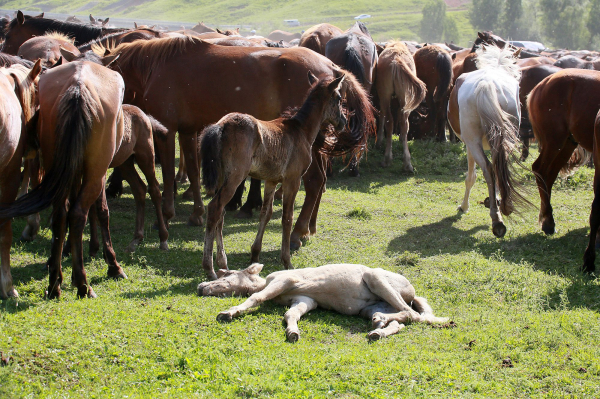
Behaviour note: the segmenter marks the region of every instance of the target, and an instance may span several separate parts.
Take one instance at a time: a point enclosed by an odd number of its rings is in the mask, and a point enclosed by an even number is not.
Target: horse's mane
[[[35,85],[37,78],[33,82],[29,77],[31,69],[19,64],[15,64],[9,67],[4,67],[0,68],[0,73],[1,73],[8,77],[12,77],[15,81],[16,85],[15,91],[21,105],[26,122],[30,120],[34,112],[35,96]]]
[[[26,60],[18,56],[11,55],[1,52],[0,53],[0,67],[9,67],[15,64],[23,65],[24,66],[30,68],[32,68],[34,64],[32,61]]]
[[[44,36],[53,39],[67,41],[67,42],[74,43],[74,38],[71,37],[64,33],[56,31],[45,32]]]
[[[476,50],[477,57],[475,61],[478,69],[485,69],[489,68],[494,69],[501,69],[503,70],[519,81],[521,74],[520,67],[516,64],[516,59],[514,56],[515,51],[507,47],[501,49],[495,46],[489,45],[488,46],[484,46]]]
[[[124,31],[115,32],[98,38],[78,46],[78,48],[81,52],[91,50],[103,57],[105,49],[112,50],[118,46],[117,41],[121,35],[125,36],[129,33],[143,35],[148,39],[148,35],[155,38],[160,38],[161,32],[157,30],[149,28],[139,28],[129,31],[130,32]],[[144,39],[141,36],[140,39]]]

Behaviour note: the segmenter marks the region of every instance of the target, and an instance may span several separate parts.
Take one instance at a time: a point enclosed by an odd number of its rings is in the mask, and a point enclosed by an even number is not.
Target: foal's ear
[[[28,78],[32,81],[34,81],[38,76],[41,73],[42,69],[41,63],[41,59],[38,58],[38,59],[36,62],[28,75]]]
[[[311,86],[315,84],[318,80],[316,76],[309,70],[308,73],[308,79],[309,83]]]
[[[69,62],[73,61],[76,57],[76,54],[68,50],[61,46],[60,49],[61,54],[64,59]]]
[[[338,90],[340,89],[343,82],[345,78],[345,74],[335,79],[328,85],[328,89],[333,92],[333,91]]]
[[[17,20],[19,25],[23,25],[25,21],[24,16],[24,14],[19,10],[18,9],[17,16]]]
[[[244,270],[250,274],[259,274],[263,267],[263,264],[258,263],[254,263],[246,269]]]

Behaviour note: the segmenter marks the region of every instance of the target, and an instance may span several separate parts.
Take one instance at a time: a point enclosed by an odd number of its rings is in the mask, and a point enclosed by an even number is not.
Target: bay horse
[[[531,167],[535,174],[541,201],[539,218],[543,232],[547,234],[553,234],[556,228],[550,201],[552,186],[559,172],[567,163],[578,145],[593,154],[593,159],[596,170],[594,180],[594,199],[592,203],[590,218],[590,232],[588,245],[584,255],[583,270],[587,272],[595,272],[595,244],[600,223],[600,174],[598,170],[600,166],[600,121],[597,115],[600,108],[600,71],[573,69],[566,69],[548,76],[533,89],[527,100],[529,115],[534,134],[539,144],[540,154]]]
[[[416,75],[415,62],[406,45],[398,41],[387,43],[387,45],[379,57],[376,69],[377,76],[376,87],[380,105],[380,109],[378,139],[383,140],[384,133],[386,133],[385,155],[383,163],[384,167],[390,166],[392,159],[392,136],[394,131],[395,121],[400,127],[400,137],[402,141],[404,154],[403,165],[406,171],[413,172],[407,138],[409,126],[408,118],[411,111],[417,108],[426,95],[426,86]],[[394,97],[398,99],[400,105],[396,115],[392,115],[391,102]]]
[[[38,61],[31,70],[21,65],[15,65],[9,68],[0,68],[0,148],[3,148],[0,152],[0,203],[4,206],[8,205],[16,199],[21,181],[21,165],[28,146],[28,126],[35,112],[36,96],[35,83],[41,70],[40,60]],[[12,223],[10,218],[0,218],[0,298],[18,297],[18,293],[14,287],[10,269],[10,250],[12,242]]]
[[[333,25],[327,23],[323,23],[314,26],[306,30],[302,35],[300,39],[299,47],[306,47],[324,56],[325,56],[326,46],[331,39],[343,33],[343,30]]]
[[[129,90],[136,93],[133,103],[162,123],[170,131],[166,143],[156,142],[163,173],[163,213],[167,222],[175,215],[173,190],[175,173],[175,132],[179,132],[194,197],[194,211],[189,220],[190,224],[201,225],[204,210],[200,194],[196,134],[230,112],[244,112],[262,120],[274,119],[287,109],[301,105],[309,86],[307,81],[298,77],[305,76],[310,69],[320,80],[333,77],[341,70],[326,58],[306,48],[279,48],[220,46],[192,37],[175,37],[122,44],[108,57],[119,55],[111,67],[121,72]],[[351,112],[347,128],[342,132],[333,132],[327,136],[329,144],[320,142],[315,151],[335,155],[350,153],[358,154],[365,150],[367,137],[374,132],[374,112],[364,88],[349,73],[343,83],[346,108]],[[317,207],[326,178],[324,168],[312,163],[304,179],[307,196],[291,239],[300,247],[300,238],[309,235],[309,222],[316,225]]]
[[[416,75],[426,86],[427,91],[425,98],[427,109],[427,115],[425,120],[420,121],[419,126],[415,126],[413,138],[423,138],[432,137],[439,141],[445,141],[446,137],[445,130],[447,118],[447,113],[448,101],[453,80],[452,61],[449,53],[437,46],[433,45],[428,45],[417,50],[413,56],[416,69]]]
[[[35,36],[41,36],[49,32],[59,32],[74,38],[74,46],[79,46],[90,41],[111,33],[126,31],[127,29],[99,27],[55,20],[46,18],[26,16],[20,11],[17,11],[17,17],[10,22],[5,31],[6,37],[2,51],[9,54],[16,54],[20,46],[29,39]]]
[[[61,294],[62,272],[61,267],[62,249],[68,220],[71,239],[72,267],[72,282],[77,291],[77,297],[97,297],[88,282],[83,264],[82,235],[89,209],[95,202],[100,211],[98,217],[108,223],[108,210],[104,188],[105,175],[117,149],[116,143],[121,141],[124,132],[121,106],[124,92],[124,82],[119,74],[103,66],[87,61],[75,61],[50,69],[40,77],[38,86],[39,104],[37,126],[42,164],[45,174],[40,184],[31,191],[7,207],[0,209],[0,218],[10,218],[37,213],[52,205],[52,248],[49,262],[49,283],[47,298],[58,298]],[[116,259],[110,243],[111,250],[106,259],[109,264],[108,275],[115,278],[127,278]]]
[[[466,213],[469,208],[469,194],[476,179],[475,162],[481,168],[488,187],[492,230],[496,237],[503,237],[507,231],[502,219],[502,214],[510,215],[517,204],[528,202],[517,190],[518,183],[512,170],[511,159],[518,141],[518,131],[520,118],[519,91],[520,70],[516,64],[513,51],[507,47],[502,50],[492,45],[477,49],[478,70],[460,76],[451,94],[448,113],[450,124],[456,134],[465,144],[467,150],[468,170],[465,182],[466,188],[464,198],[458,210]],[[485,154],[484,149],[491,149],[492,163]],[[502,197],[498,208],[497,188]]]
[[[25,59],[33,61],[40,59],[42,60],[42,65],[47,68],[56,64],[62,55],[60,49],[62,48],[66,49],[76,55],[80,54],[79,50],[73,44],[73,40],[66,35],[54,32],[43,35],[34,37],[28,40],[20,46],[17,55]]]
[[[213,241],[217,240],[217,264],[220,269],[228,269],[222,234],[224,219],[224,207],[230,201],[241,182],[249,175],[257,179],[265,180],[264,200],[262,205],[258,232],[251,251],[252,262],[258,262],[265,228],[272,215],[273,198],[277,184],[281,182],[283,189],[282,241],[281,259],[286,269],[293,268],[290,259],[290,236],[293,220],[294,203],[302,178],[312,161],[312,147],[324,123],[331,123],[337,130],[342,130],[347,123],[342,105],[341,87],[344,79],[343,75],[333,79],[327,78],[320,81],[309,70],[307,79],[312,86],[301,108],[293,114],[270,121],[261,121],[247,114],[231,113],[225,116],[217,123],[206,128],[202,134],[201,143],[203,183],[208,191],[217,192],[208,206],[208,212],[203,257],[203,269],[210,280],[217,280],[213,267]]]

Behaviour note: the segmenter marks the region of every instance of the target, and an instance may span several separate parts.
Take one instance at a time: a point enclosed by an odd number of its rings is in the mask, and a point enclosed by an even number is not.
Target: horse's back
[[[0,171],[2,171],[14,154],[17,149],[21,137],[22,119],[22,110],[18,99],[14,91],[12,84],[4,74],[0,73],[0,139]]]

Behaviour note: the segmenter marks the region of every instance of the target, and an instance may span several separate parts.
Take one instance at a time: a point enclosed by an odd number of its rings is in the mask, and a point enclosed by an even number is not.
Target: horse
[[[521,162],[527,159],[529,154],[529,142],[532,137],[533,139],[531,122],[529,120],[529,115],[527,105],[527,97],[536,85],[548,76],[562,70],[561,68],[545,64],[539,64],[521,69],[521,75],[519,95],[521,106],[521,118],[519,134],[522,142]]]
[[[425,120],[421,120],[418,125],[410,125],[415,127],[414,132],[410,135],[415,138],[421,138],[432,137],[439,141],[446,141],[445,129],[447,118],[447,113],[448,101],[453,80],[452,61],[450,55],[446,51],[439,47],[434,45],[428,45],[417,50],[413,56],[416,69],[416,75],[426,86],[427,91],[425,100],[428,112]]]
[[[464,198],[458,210],[466,213],[469,208],[469,194],[476,179],[475,162],[481,168],[488,187],[493,234],[497,237],[503,237],[507,231],[500,214],[509,215],[515,210],[515,205],[528,202],[517,190],[518,182],[511,168],[511,159],[518,141],[518,131],[520,118],[519,93],[520,70],[516,64],[515,52],[507,47],[501,49],[494,46],[487,46],[477,50],[478,70],[461,75],[457,80],[450,97],[448,116],[451,126],[456,134],[465,144],[467,150],[468,170],[465,182],[466,188]],[[491,149],[492,163],[485,154],[484,149]],[[500,207],[497,200],[497,186],[501,196]]]
[[[557,67],[564,68],[573,68],[591,70],[600,70],[600,59],[595,59],[591,61],[587,61],[572,55],[569,55],[562,57],[552,64]]]
[[[95,46],[107,48],[115,47],[122,43],[129,43],[138,40],[150,40],[156,38],[170,37],[167,33],[148,28],[137,28],[134,30],[120,31],[106,35],[90,41],[78,47],[78,50],[82,53],[94,49]]]
[[[41,66],[39,60],[31,70],[21,65],[15,65],[9,68],[0,68],[0,134],[0,183],[0,203],[5,206],[13,202],[17,196],[21,180],[21,169],[22,159],[28,147],[28,126],[35,112],[36,96],[35,83],[41,71]],[[10,218],[0,218],[0,298],[18,297],[18,293],[14,287],[10,269],[10,250],[12,243],[12,223]]]
[[[162,166],[164,188],[163,197],[163,213],[167,222],[175,215],[173,200],[175,144],[175,131],[179,132],[187,163],[187,168],[194,196],[194,211],[188,222],[194,225],[202,224],[203,205],[200,194],[196,134],[230,112],[243,112],[263,120],[275,119],[286,109],[301,105],[309,86],[306,79],[298,79],[310,70],[320,79],[334,76],[340,70],[330,60],[305,48],[279,48],[220,46],[192,37],[177,37],[121,44],[109,57],[118,57],[110,67],[121,72],[127,86],[137,96],[127,99],[161,122],[170,131],[166,143],[155,142]],[[343,84],[346,106],[352,113],[347,128],[342,132],[328,134],[328,139],[338,144],[326,147],[321,142],[315,151],[335,155],[353,153],[357,155],[365,150],[367,137],[374,132],[374,112],[366,93],[353,76],[347,76]],[[297,244],[300,247],[300,238],[309,234],[309,220],[316,219],[315,205],[318,201],[326,179],[324,171],[315,165],[316,170],[307,172],[311,180],[305,179],[306,199],[295,229]]]
[[[108,225],[108,210],[104,188],[105,175],[124,133],[123,120],[121,105],[124,93],[124,82],[119,74],[105,67],[89,61],[75,61],[50,69],[40,77],[38,86],[39,104],[37,127],[41,157],[45,174],[39,185],[7,207],[0,209],[0,218],[10,218],[37,213],[52,205],[52,230],[53,238],[50,258],[48,262],[49,272],[48,298],[58,298],[61,294],[62,272],[61,267],[62,249],[68,220],[71,239],[72,267],[72,282],[79,298],[86,297],[93,298],[97,296],[88,282],[83,263],[82,236],[89,208],[95,203],[100,221]],[[104,256],[109,265],[108,276],[115,278],[127,277],[115,258],[112,244],[108,243],[111,250]]]
[[[197,22],[199,23],[190,29],[198,33],[215,32],[217,31],[207,26],[202,22]]]
[[[423,100],[426,94],[426,86],[416,75],[416,70],[414,60],[407,47],[401,42],[396,41],[388,43],[379,57],[376,69],[377,78],[376,83],[376,88],[379,99],[380,109],[378,139],[383,139],[384,134],[387,130],[384,162],[382,166],[386,167],[391,164],[392,156],[392,136],[394,129],[394,118],[400,126],[400,136],[403,144],[404,154],[403,162],[405,171],[413,172],[407,140],[407,136],[409,127],[408,116]],[[397,98],[400,103],[397,115],[392,115],[391,104],[393,96]]]
[[[554,59],[549,57],[543,56],[539,56],[541,57],[529,58],[520,59],[517,61],[517,65],[521,68],[530,67],[540,65],[553,65],[557,60]]]
[[[600,108],[600,71],[573,69],[566,69],[548,76],[533,89],[527,100],[527,105],[534,134],[539,144],[540,154],[531,167],[535,174],[541,201],[539,217],[543,233],[553,234],[555,230],[555,223],[550,202],[552,186],[559,172],[567,163],[578,145],[592,153],[596,171],[594,179],[594,199],[592,203],[590,218],[590,232],[588,245],[584,255],[583,269],[586,273],[595,271],[595,244],[600,223],[600,174],[597,170],[600,166],[600,152],[598,146],[600,142],[600,122],[597,115]]]
[[[11,55],[0,52],[0,67],[8,67],[12,65],[17,64],[22,65],[30,69],[34,67],[34,62],[27,60],[15,55]]]
[[[52,32],[44,35],[45,36],[34,37],[28,40],[20,46],[17,55],[25,59],[36,61],[37,59],[41,59],[44,67],[50,67],[57,63],[61,56],[61,47],[68,50],[76,55],[80,54],[79,50],[73,44],[73,40],[66,35],[54,32]]]
[[[276,42],[282,41],[290,43],[289,42],[295,39],[299,39],[303,36],[302,35],[301,33],[293,33],[280,30],[275,30],[273,31],[267,35],[267,39]]]
[[[344,315],[358,315],[371,320],[373,329],[367,336],[371,342],[398,333],[408,322],[443,323],[449,320],[435,316],[431,307],[425,298],[415,296],[415,289],[404,276],[378,268],[373,269],[362,265],[350,264],[331,264],[318,267],[274,272],[264,279],[258,276],[264,265],[254,262],[250,267],[240,271],[218,270],[219,280],[199,284],[197,290],[198,296],[216,296],[249,295],[248,299],[240,304],[218,314],[217,321],[227,322],[271,299],[278,304],[291,307],[284,315],[286,326],[286,337],[289,342],[297,342],[300,336],[297,323],[303,315],[318,307],[334,310]]]
[[[91,13],[89,16],[90,24],[94,26],[99,26],[104,27],[108,24],[109,20],[109,18],[105,18],[104,20],[100,18],[94,18]]]
[[[300,38],[299,47],[306,47],[322,55],[325,55],[326,47],[327,43],[333,38],[343,33],[343,30],[333,25],[327,23],[324,23],[313,26],[305,31]]]
[[[346,124],[340,91],[345,76],[319,81],[309,70],[308,79],[312,86],[301,108],[293,114],[269,121],[261,121],[247,114],[231,113],[225,116],[217,123],[206,128],[202,134],[201,144],[203,184],[208,191],[217,192],[208,206],[203,262],[204,271],[211,281],[217,278],[213,268],[213,241],[217,240],[217,264],[220,269],[227,269],[227,260],[223,244],[222,231],[224,219],[224,207],[230,201],[241,182],[249,175],[257,179],[265,180],[264,200],[262,206],[258,232],[252,248],[252,262],[257,262],[261,251],[263,234],[272,214],[273,197],[277,184],[281,182],[283,189],[282,244],[281,259],[286,269],[292,268],[290,257],[290,236],[293,219],[293,206],[302,178],[312,161],[312,146],[324,123],[330,123],[341,131]]]
[[[38,17],[26,16],[19,10],[16,18],[12,20],[6,29],[6,39],[3,46],[2,51],[9,54],[16,54],[20,46],[29,39],[35,36],[41,36],[49,32],[59,32],[74,38],[74,45],[78,46],[105,35],[112,33],[125,31],[127,29],[99,27],[55,20]]]

